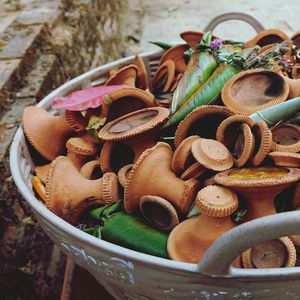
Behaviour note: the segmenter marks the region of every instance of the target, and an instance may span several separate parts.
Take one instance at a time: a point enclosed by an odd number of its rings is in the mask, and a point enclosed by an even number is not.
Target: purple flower
[[[282,58],[281,60],[280,58],[279,64],[285,69],[289,69],[293,66],[292,65],[291,61],[287,58]]]
[[[216,50],[222,46],[223,46],[223,41],[221,39],[217,38],[215,38],[212,42],[211,40],[210,47],[212,50]]]
[[[86,226],[86,224],[78,223],[76,226],[76,228],[81,229],[79,230],[84,230]]]

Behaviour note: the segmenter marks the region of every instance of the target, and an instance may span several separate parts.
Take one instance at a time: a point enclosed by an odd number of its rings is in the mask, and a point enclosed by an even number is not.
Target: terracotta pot
[[[154,95],[146,91],[136,88],[122,88],[124,89],[117,90],[105,96],[102,105],[102,112],[101,116],[106,118],[108,122],[112,121],[129,113],[145,108],[154,106]]]
[[[75,225],[82,212],[91,207],[97,205],[105,205],[113,202],[119,200],[117,176],[113,173],[107,173],[100,179],[94,180],[90,180],[83,177],[74,166],[70,160],[63,156],[59,156],[52,162],[47,176],[46,187],[46,204],[49,209],[64,220]]]
[[[134,165],[130,172],[125,186],[124,197],[124,205],[127,212],[132,213],[138,210],[141,197],[148,195],[152,195],[161,197],[168,201],[181,213],[185,215],[190,207],[195,198],[198,187],[198,181],[193,179],[185,181],[178,178],[171,168],[173,152],[168,144],[159,142],[156,146],[145,151]]]
[[[300,48],[300,31],[299,31],[295,33],[291,36],[291,39],[293,43],[296,47],[296,48]]]
[[[292,79],[286,76],[284,78],[287,83],[288,83],[289,89],[288,99],[292,99],[300,96],[300,79]]]
[[[193,178],[196,179],[200,177],[202,175],[208,170],[199,163],[200,162],[195,162],[187,168],[185,170],[181,175],[180,178],[184,180],[193,179]]]
[[[133,166],[133,164],[129,164],[124,166],[118,171],[118,178],[120,185],[124,188],[126,184],[127,180],[128,177],[131,170]]]
[[[54,116],[49,113],[43,109],[39,108],[35,106],[29,106],[24,110],[23,117],[23,128],[27,139],[36,151],[45,158],[50,161],[55,159],[58,156],[62,154],[66,151],[65,145],[67,140],[71,135],[74,131],[69,125],[65,117],[63,116]]]
[[[192,31],[185,31],[181,33],[180,32],[180,37],[191,47],[189,48],[196,49],[197,44],[198,45],[202,38],[204,34],[204,32]]]
[[[80,170],[80,175],[84,177],[85,178],[92,180],[98,179],[104,176],[101,170],[100,164],[98,160],[93,160],[84,164]]]
[[[244,165],[251,157],[254,151],[254,137],[251,131],[251,128],[255,122],[247,116],[239,115],[234,115],[224,120],[220,125],[217,130],[217,140],[226,146],[233,156],[234,164],[239,167]]]
[[[268,157],[272,159],[277,166],[291,167],[300,168],[300,153],[286,152],[280,152],[274,151],[276,152],[270,152],[268,155]]]
[[[247,48],[254,47],[252,46],[258,45],[262,47],[271,44],[276,43],[280,43],[283,41],[289,40],[289,37],[283,32],[277,29],[266,29],[268,30],[264,30],[259,33],[252,39],[245,43],[244,47]]]
[[[289,93],[289,84],[283,77],[283,76],[275,72],[261,69],[257,69],[253,70],[243,71],[236,75],[225,84],[222,90],[222,100],[225,106],[226,106],[236,113],[241,114],[249,115],[257,111],[285,101],[288,97]]]
[[[174,81],[171,87],[170,92],[173,93],[174,93],[174,92],[176,89],[179,83],[179,82],[181,79],[183,75],[182,73],[179,73],[175,76]]]
[[[229,109],[230,108],[214,105],[203,105],[195,109],[182,120],[179,124],[176,131],[174,143],[177,148],[186,137],[193,135],[197,135],[203,138],[212,139],[216,139],[216,135],[217,129],[221,122],[230,116],[234,115],[234,112]]]
[[[156,196],[147,195],[140,198],[140,209],[142,213],[146,220],[148,220],[151,224],[160,229],[165,231],[169,231],[179,224],[179,219],[177,213],[175,209],[171,204],[171,203],[164,199],[160,197]]]
[[[272,151],[295,152],[299,152],[300,150],[300,128],[299,126],[291,125],[279,125],[272,128],[271,129],[273,140],[271,150],[272,148]]]
[[[108,141],[117,141],[122,143],[128,146],[133,150],[134,154],[134,161],[136,161],[143,152],[147,149],[153,147],[156,143],[156,138],[158,134],[160,124],[161,124],[166,120],[170,113],[168,109],[160,107],[154,107],[136,111],[121,117],[107,124],[100,130],[99,134],[99,138]]]
[[[83,116],[81,112],[79,111],[72,111],[66,110],[65,113],[65,117],[70,126],[74,131],[79,132],[83,132],[85,131],[88,124],[89,118]]]
[[[242,254],[242,260],[244,268],[256,268],[260,269],[267,268],[273,268],[294,267],[296,263],[296,251],[295,247],[292,242],[287,236],[280,238],[264,242],[249,249]]]
[[[40,166],[36,166],[34,169],[34,174],[40,179],[43,184],[46,184],[46,180],[48,171],[50,166],[50,162],[49,164],[42,165]]]
[[[199,191],[196,201],[197,206],[201,214],[197,216],[184,221],[174,228],[169,236],[167,246],[168,253],[171,259],[178,261],[193,263],[197,263],[204,255],[209,246],[219,237],[237,225],[232,222],[230,215],[238,208],[238,199],[235,193],[223,187],[217,186],[208,186]]]
[[[123,84],[128,86],[135,87],[136,80],[138,75],[138,70],[137,66],[136,66],[132,64],[129,65],[124,67],[119,70],[118,71],[113,73],[110,78],[109,77],[105,84],[106,86],[113,85],[121,85]]]
[[[134,64],[137,66],[138,70],[138,74],[136,82],[137,87],[142,89],[144,90],[149,89],[149,84],[148,75],[144,61],[142,57],[138,55],[136,55],[134,60]]]
[[[184,52],[188,50],[189,49],[189,45],[185,44],[181,44],[181,45],[174,46],[167,50],[163,55],[160,60],[159,65],[161,65],[166,61],[170,59],[174,61],[176,68],[176,72],[179,73],[184,73],[184,72],[186,68],[186,64],[184,58]]]
[[[293,168],[271,167],[267,167],[263,168],[254,168],[234,169],[218,173],[215,177],[215,181],[219,184],[226,186],[241,194],[245,198],[246,202],[247,213],[243,221],[245,222],[254,219],[268,215],[275,214],[276,212],[274,205],[274,199],[281,191],[288,187],[293,183],[298,181],[300,178],[300,169]]]

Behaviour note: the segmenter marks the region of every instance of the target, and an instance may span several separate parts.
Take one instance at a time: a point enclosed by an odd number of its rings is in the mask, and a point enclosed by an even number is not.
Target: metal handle
[[[244,251],[262,242],[285,236],[300,234],[300,211],[292,211],[294,212],[279,213],[275,215],[265,217],[254,220],[238,226],[227,232],[217,240],[213,244],[207,251],[202,259],[198,264],[198,269],[200,273],[208,275],[231,275],[241,276],[245,274],[249,276],[249,270],[255,277],[270,277],[270,269],[257,269],[254,273],[253,271],[255,270],[239,269],[231,267],[231,263]],[[284,274],[288,275],[294,268],[272,269],[271,275],[278,274]],[[298,268],[300,273],[300,268]]]
[[[264,30],[264,28],[260,22],[252,16],[245,13],[235,12],[231,12],[229,13],[225,13],[218,16],[211,20],[209,24],[205,27],[204,31],[213,31],[217,25],[218,25],[223,22],[230,20],[240,20],[245,22],[251,25],[257,33],[258,33]]]

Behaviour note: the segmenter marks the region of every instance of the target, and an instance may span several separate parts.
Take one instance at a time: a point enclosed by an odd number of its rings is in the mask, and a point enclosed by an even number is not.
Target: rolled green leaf
[[[296,125],[300,126],[300,112],[298,113],[296,113],[293,117],[283,123],[287,124]]]
[[[264,120],[269,127],[276,125],[279,122],[286,119],[294,114],[300,110],[300,97],[296,97],[298,98],[291,99],[276,105],[274,105],[263,110],[259,111],[256,112],[250,115],[250,118],[254,120],[255,121]]]
[[[187,68],[179,82],[177,87],[173,95],[172,106],[172,114],[185,103],[201,86],[211,75],[218,65],[215,58],[211,53],[205,52],[195,52],[188,63]]]
[[[231,65],[223,64],[216,69],[210,77],[200,88],[197,92],[193,94],[190,98],[180,109],[175,112],[164,126],[164,127],[168,127],[175,124],[179,123],[182,119],[194,109],[199,106],[211,104],[215,102],[219,97],[222,89],[226,82],[241,70]]]
[[[144,253],[164,258],[168,258],[167,247],[167,242],[168,236],[165,232],[155,229],[133,216],[123,212],[114,214],[110,217],[104,225],[101,232],[102,236],[102,239],[124,247]]]

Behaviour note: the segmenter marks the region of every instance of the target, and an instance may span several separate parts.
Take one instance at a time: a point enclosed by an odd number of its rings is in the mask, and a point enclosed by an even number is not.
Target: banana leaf
[[[173,113],[185,103],[200,87],[210,76],[217,67],[218,65],[215,58],[212,54],[205,51],[206,52],[195,52],[188,63],[187,68],[179,82],[177,87],[173,95],[172,105],[171,109],[172,113]]]
[[[293,117],[283,123],[286,124],[296,125],[300,126],[300,112],[299,112],[297,113],[293,116]]]
[[[300,97],[296,97],[296,98],[288,100],[284,102],[272,106],[260,111],[258,111],[250,115],[250,118],[254,120],[255,121],[264,120],[269,127],[276,125],[277,123],[286,119],[293,115],[295,113],[299,111],[300,111]]]
[[[159,47],[166,50],[172,47],[180,44],[180,42],[171,42],[155,41],[150,41],[148,42]]]
[[[144,253],[165,258],[168,258],[167,248],[167,244],[168,234],[162,231],[153,228],[137,218],[124,212],[120,212],[111,216],[106,222],[103,227],[101,232],[103,240],[105,240],[124,247]]]
[[[206,105],[214,103],[219,97],[222,89],[226,82],[233,77],[233,76],[241,71],[239,68],[227,64],[223,64],[217,68],[209,78],[200,88],[197,92],[193,94],[190,98],[180,109],[175,112],[164,126],[164,127],[168,127],[176,124],[180,122],[188,114],[197,107],[202,105]]]

